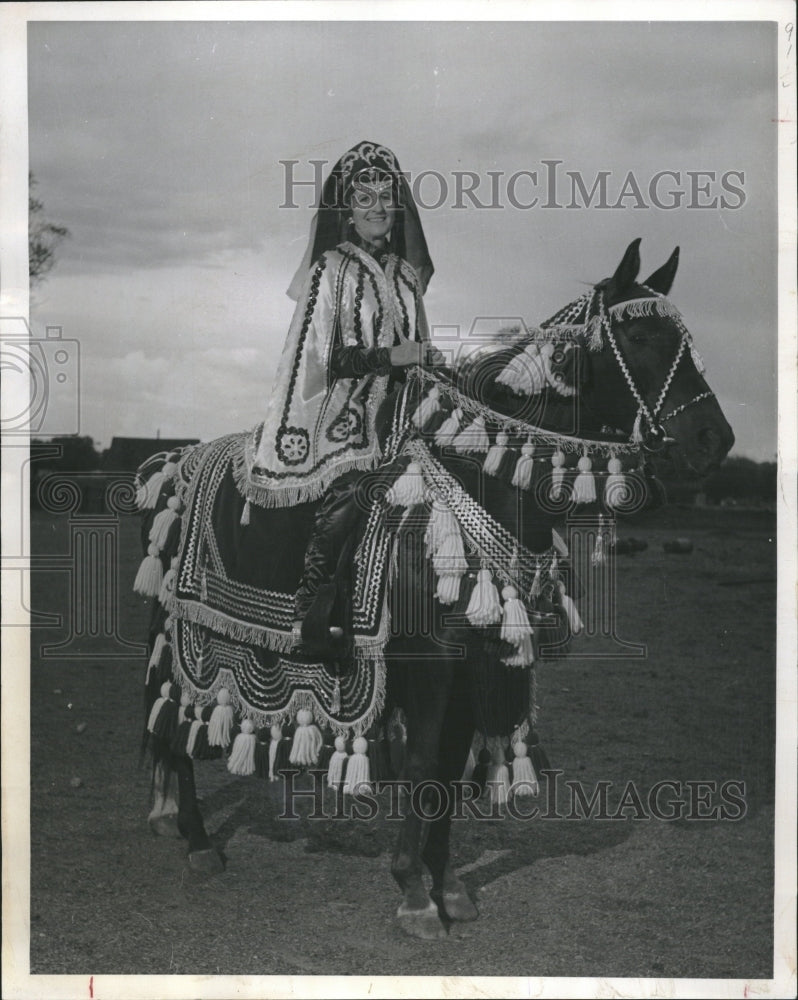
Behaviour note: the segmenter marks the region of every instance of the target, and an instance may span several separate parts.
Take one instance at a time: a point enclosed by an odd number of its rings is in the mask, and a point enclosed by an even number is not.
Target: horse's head
[[[666,458],[674,461],[677,472],[704,475],[716,468],[734,444],[734,435],[703,375],[704,365],[678,312],[667,298],[678,268],[679,252],[677,247],[667,262],[640,284],[637,279],[640,266],[639,239],[631,243],[613,276],[592,289],[602,315],[587,322],[594,327],[586,336],[590,342],[582,345],[583,363],[580,373],[583,383],[582,397],[585,408],[602,415],[606,425],[628,431],[637,423],[645,446],[655,455],[655,464]]]
[[[585,439],[631,445],[639,444],[661,470],[667,459],[679,475],[706,475],[722,461],[734,442],[733,433],[703,375],[703,364],[676,307],[667,299],[678,265],[678,250],[642,284],[637,281],[640,264],[639,239],[631,243],[616,271],[541,325],[531,336],[520,337],[512,347],[478,355],[460,367],[460,383],[467,395],[483,400],[486,405],[517,420],[520,434],[524,424]]]

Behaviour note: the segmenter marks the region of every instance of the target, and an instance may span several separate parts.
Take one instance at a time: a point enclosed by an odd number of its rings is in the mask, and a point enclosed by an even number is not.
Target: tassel
[[[534,578],[530,590],[530,598],[534,599],[540,596],[542,591],[541,577],[542,569],[541,563],[537,563]]]
[[[595,544],[591,558],[591,562],[593,566],[602,565],[606,562],[604,539],[604,527],[603,518],[599,515],[599,520]]]
[[[433,386],[421,401],[412,419],[415,426],[421,431],[429,420],[435,413],[439,412],[441,408],[439,400],[440,392],[438,386]]]
[[[643,411],[641,407],[637,413],[634,424],[631,437],[631,443],[639,445],[643,443],[642,425],[643,415]]]
[[[164,574],[158,598],[161,604],[165,605],[173,593],[176,577],[177,561],[177,556],[171,560],[170,569]]]
[[[151,730],[154,735],[171,743],[176,733],[178,720],[179,702],[181,694],[180,687],[173,683],[167,686],[166,681],[161,689],[162,693],[166,687],[167,695],[153,724]]]
[[[521,454],[516,464],[512,480],[512,485],[525,490],[531,489],[534,466],[534,460],[535,446],[530,442],[525,442],[521,449]]]
[[[457,602],[459,598],[462,577],[454,575],[443,575],[438,578],[436,593],[436,597],[442,605],[451,605]]]
[[[388,503],[393,506],[410,507],[424,502],[425,496],[425,486],[421,466],[415,462],[411,462],[406,469],[397,479],[387,492],[386,497]]]
[[[465,613],[472,626],[479,627],[484,627],[498,623],[502,616],[502,609],[498,590],[492,580],[492,575],[490,569],[484,568],[478,572],[477,580]]]
[[[227,747],[230,741],[234,717],[234,711],[230,703],[231,699],[230,692],[225,688],[221,688],[217,695],[217,703],[212,711],[208,726],[208,742],[210,747]]]
[[[473,745],[469,750],[469,752],[460,781],[464,782],[471,781],[477,762],[474,752]]]
[[[549,577],[553,580],[557,580],[559,576],[559,570],[558,555],[555,551],[549,569]]]
[[[167,478],[163,469],[154,472],[142,489],[142,501],[140,504],[140,509],[154,509],[157,504],[161,490]]]
[[[550,491],[550,498],[555,501],[559,500],[562,496],[565,476],[565,456],[559,449],[552,454],[551,463],[553,467],[552,480]]]
[[[251,508],[250,500],[246,498],[242,511],[239,524],[242,526],[247,526],[250,524]]]
[[[318,727],[314,725],[312,712],[306,709],[297,712],[296,720],[297,724],[289,757],[289,763],[309,766],[317,763],[320,751],[323,744],[323,739]]]
[[[498,477],[504,457],[507,451],[508,436],[505,432],[501,431],[497,433],[495,444],[490,447],[483,464],[483,469],[486,474]]]
[[[487,771],[487,785],[490,791],[490,798],[493,803],[501,806],[506,804],[511,784],[509,772],[504,755],[504,750],[499,742],[494,748],[491,763]]]
[[[518,597],[518,593],[515,587],[507,586],[501,591],[504,602],[503,615],[500,636],[502,640],[516,647],[516,652],[508,656],[502,658],[502,662],[512,666],[526,666],[534,662],[534,651],[532,641],[533,631],[529,621],[525,607]]]
[[[276,770],[277,758],[277,754],[283,735],[281,726],[275,724],[271,726],[270,733],[270,740],[268,754],[268,777],[270,781],[277,781],[279,776]]]
[[[227,766],[229,772],[236,775],[252,775],[255,771],[255,752],[257,740],[254,730],[254,725],[250,719],[244,719],[241,724],[241,732],[236,736]]]
[[[435,435],[435,442],[438,447],[442,447],[452,444],[460,429],[461,420],[463,415],[462,409],[456,407],[450,415],[438,429]]]
[[[148,548],[148,554],[144,558],[138,570],[133,587],[134,592],[146,597],[158,597],[163,579],[163,568],[158,548],[151,543]]]
[[[149,682],[151,671],[157,668],[167,640],[163,632],[157,635],[154,642],[148,665],[145,681],[145,687]]]
[[[147,728],[149,732],[154,733],[154,726],[162,707],[168,699],[171,686],[171,682],[165,681],[161,686],[160,695],[155,701],[152,706],[148,720]]]
[[[336,676],[333,692],[330,703],[330,713],[336,715],[340,713],[341,709],[341,699],[340,680]]]
[[[586,325],[586,339],[587,345],[590,351],[595,352],[601,350],[603,343],[603,336],[602,319],[600,314],[595,314]]]
[[[472,422],[460,431],[453,441],[454,449],[460,453],[475,453],[488,452],[490,445],[490,440],[485,426],[484,419],[481,415],[477,415]]]
[[[448,535],[460,532],[459,525],[453,513],[445,502],[437,499],[433,503],[432,510],[425,534],[425,542],[428,556],[434,556]]]
[[[567,616],[571,632],[575,635],[580,633],[583,627],[583,624],[575,605],[573,601],[565,592],[565,585],[562,581],[558,581],[557,585],[560,595],[559,600]]]
[[[460,577],[468,570],[468,563],[465,555],[463,539],[459,528],[455,531],[449,533],[444,539],[442,543],[433,556],[433,564],[435,571],[438,575],[450,575]]]
[[[189,692],[183,692],[181,697],[177,720],[179,725],[185,721],[186,717],[186,711],[191,703]]]
[[[539,792],[539,786],[532,762],[527,754],[528,749],[525,742],[520,741],[514,744],[514,759],[512,763],[512,782],[509,792],[510,796],[537,796]]]
[[[518,356],[519,368],[518,387],[517,391],[531,395],[535,395],[543,391],[546,385],[546,375],[539,345],[536,341],[532,341],[525,348],[522,354]]]
[[[611,509],[622,507],[630,501],[630,489],[623,473],[622,462],[615,456],[608,461],[608,475],[604,492],[604,500],[607,507]]]
[[[575,503],[582,504],[594,503],[597,498],[594,477],[592,471],[592,461],[586,453],[578,460],[578,474],[574,482],[573,487],[572,498]]]
[[[698,373],[702,376],[706,370],[706,366],[704,361],[692,340],[690,337],[689,342],[689,348],[692,360]]]
[[[346,774],[344,785],[344,794],[356,795],[362,792],[371,792],[369,761],[367,756],[368,742],[364,737],[357,737],[353,743],[353,752],[347,763]]]
[[[330,788],[337,789],[343,785],[344,781],[344,771],[348,757],[346,750],[346,742],[343,736],[338,736],[335,740],[335,750],[330,759],[327,772],[327,783]]]
[[[192,721],[186,744],[186,753],[189,757],[193,757],[196,746],[197,737],[200,729],[204,724],[200,718],[196,718]]]
[[[159,550],[164,549],[172,524],[179,518],[182,505],[175,495],[168,498],[166,507],[155,516],[149,535],[149,541],[157,546]]]

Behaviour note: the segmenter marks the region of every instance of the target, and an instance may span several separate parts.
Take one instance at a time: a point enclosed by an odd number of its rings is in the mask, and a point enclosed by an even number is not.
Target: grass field
[[[648,647],[645,659],[625,659],[613,643],[578,640],[572,657],[539,668],[540,736],[553,766],[563,771],[557,802],[568,813],[568,780],[579,780],[587,790],[609,781],[608,799],[617,805],[628,780],[644,794],[659,782],[674,781],[683,801],[702,792],[687,782],[744,782],[741,819],[696,818],[718,802],[719,790],[679,819],[631,818],[634,808],[615,819],[473,820],[455,824],[454,857],[481,910],[478,923],[453,926],[448,939],[432,945],[404,938],[392,920],[400,898],[388,872],[395,826],[384,817],[367,825],[278,820],[277,785],[229,775],[220,761],[196,766],[207,828],[228,859],[225,874],[203,879],[189,872],[182,842],[155,838],[147,827],[149,772],[137,763],[143,717],[143,657],[119,658],[104,639],[79,638],[68,652],[42,649],[69,638],[71,601],[69,573],[45,568],[33,574],[32,610],[62,615],[63,623],[34,629],[31,674],[31,972],[78,974],[350,974],[768,978],[772,968],[775,693],[775,523],[768,512],[665,509],[622,526],[619,533],[647,540],[647,551],[617,559],[617,635]],[[139,554],[137,521],[120,520],[117,631],[130,644],[144,640],[148,608],[129,592]],[[34,514],[31,549],[41,557],[69,553],[71,531],[67,517]],[[691,555],[666,555],[662,542],[686,535],[695,543]]]

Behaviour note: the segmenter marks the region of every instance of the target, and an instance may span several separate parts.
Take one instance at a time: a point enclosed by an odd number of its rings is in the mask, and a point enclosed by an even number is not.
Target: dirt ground
[[[393,922],[399,896],[388,871],[396,824],[383,817],[369,824],[278,820],[278,785],[229,775],[221,761],[197,764],[198,785],[208,829],[226,857],[226,872],[202,879],[188,869],[182,841],[155,838],[147,827],[150,772],[137,761],[143,717],[143,659],[101,654],[105,639],[85,637],[68,651],[42,649],[69,637],[70,575],[48,568],[33,574],[32,609],[64,615],[62,624],[34,629],[31,686],[31,972],[35,974],[302,974],[769,978],[772,972],[775,691],[775,523],[768,512],[667,509],[621,526],[619,535],[647,540],[647,550],[617,559],[617,634],[648,649],[645,658],[628,658],[613,640],[581,639],[572,658],[543,665],[539,672],[540,734],[553,767],[563,772],[554,793],[561,814],[569,814],[569,781],[580,781],[588,793],[606,780],[610,818],[547,818],[458,822],[453,833],[454,858],[481,911],[479,922],[452,926],[447,940],[429,944],[404,937]],[[138,556],[137,521],[121,519],[117,632],[132,644],[145,636],[147,603],[129,593]],[[666,779],[686,806],[682,819],[633,818],[636,808],[619,809],[625,784],[632,780],[642,795]],[[46,556],[69,553],[69,518],[34,514],[32,551]],[[726,801],[728,818],[696,818],[722,804],[720,787],[731,781],[745,783],[737,805]],[[695,544],[692,554],[665,554],[662,543],[684,535]],[[714,782],[709,792],[686,782]]]

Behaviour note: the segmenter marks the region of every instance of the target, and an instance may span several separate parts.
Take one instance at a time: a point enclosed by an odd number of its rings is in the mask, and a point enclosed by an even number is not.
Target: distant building
[[[110,472],[126,471],[135,472],[141,464],[154,454],[161,452],[167,452],[187,446],[199,443],[199,439],[144,438],[118,437],[114,436],[109,448],[102,454],[102,470]]]

